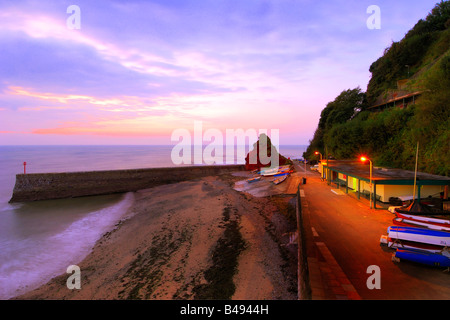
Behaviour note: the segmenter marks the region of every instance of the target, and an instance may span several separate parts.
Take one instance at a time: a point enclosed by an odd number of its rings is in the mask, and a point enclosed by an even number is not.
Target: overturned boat
[[[432,230],[423,228],[400,226],[389,226],[387,230],[389,238],[427,244],[436,245],[445,247],[450,246],[450,232],[443,231],[437,230]]]
[[[277,185],[281,183],[286,180],[289,175],[290,174],[285,174],[280,177],[273,180],[273,182],[276,186]]]
[[[450,232],[450,219],[440,219],[427,216],[423,216],[415,215],[408,214],[396,213],[396,217],[393,220],[394,225],[401,226],[420,227],[429,229],[445,231]]]
[[[435,253],[427,251],[416,249],[402,248],[398,248],[393,256],[393,260],[399,262],[403,259],[409,261],[426,265],[436,267],[450,267],[450,254],[448,251],[444,251],[441,253]]]
[[[256,177],[250,178],[246,180],[249,184],[250,183],[256,182],[261,180],[261,176]]]

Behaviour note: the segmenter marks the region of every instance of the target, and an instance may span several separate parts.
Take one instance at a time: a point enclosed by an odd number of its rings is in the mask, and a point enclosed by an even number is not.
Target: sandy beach
[[[236,191],[233,187],[235,182],[242,181],[245,177],[228,174],[160,186],[136,192],[134,203],[121,221],[98,241],[88,256],[78,264],[81,271],[81,289],[68,289],[66,285],[69,274],[64,273],[38,288],[15,299],[149,299],[153,300],[194,299],[255,299],[288,300],[297,299],[297,274],[296,245],[290,245],[288,233],[295,230],[295,224],[287,216],[289,197],[275,196],[256,197],[248,193]]]

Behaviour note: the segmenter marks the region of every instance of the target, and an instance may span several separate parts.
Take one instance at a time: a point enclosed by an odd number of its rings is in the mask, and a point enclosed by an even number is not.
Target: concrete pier
[[[16,175],[16,182],[10,202],[23,202],[77,197],[127,192],[140,190],[163,184],[173,183],[212,175],[216,175],[245,170],[244,165],[217,165],[213,166],[198,166],[142,169],[99,171],[84,172],[50,173],[20,174]]]

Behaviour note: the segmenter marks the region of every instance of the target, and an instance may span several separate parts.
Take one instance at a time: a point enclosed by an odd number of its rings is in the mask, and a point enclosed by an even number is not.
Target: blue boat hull
[[[441,254],[437,253],[433,253],[426,251],[414,249],[397,248],[395,255],[396,258],[402,259],[418,263],[435,267],[450,267],[450,258]]]
[[[284,172],[282,173],[278,173],[272,176],[277,177],[278,177],[286,175],[290,175],[289,174],[288,172]]]
[[[391,226],[389,227],[388,228],[388,233],[394,231],[407,233],[424,235],[438,237],[450,237],[450,233],[446,231],[428,229],[416,227],[398,226]]]
[[[412,241],[421,243],[425,243],[442,246],[450,246],[450,232],[420,228],[413,227],[395,226],[390,226],[387,231],[390,238],[404,240]]]

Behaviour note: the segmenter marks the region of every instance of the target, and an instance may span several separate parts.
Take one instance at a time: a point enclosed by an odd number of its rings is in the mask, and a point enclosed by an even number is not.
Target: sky
[[[279,130],[280,144],[306,145],[313,136],[323,108],[344,90],[360,87],[365,92],[370,78],[369,67],[393,41],[398,41],[421,19],[425,18],[438,0],[352,0],[348,1],[286,0],[135,0],[6,1],[0,0],[0,145],[40,145],[173,144],[172,133],[178,129],[186,129],[194,135],[194,123],[201,123],[203,130],[214,129],[224,133],[228,130],[256,130]],[[380,10],[379,29],[369,28],[367,24],[374,12],[366,9],[375,4]],[[72,5],[76,5],[80,11],[67,10]]]

